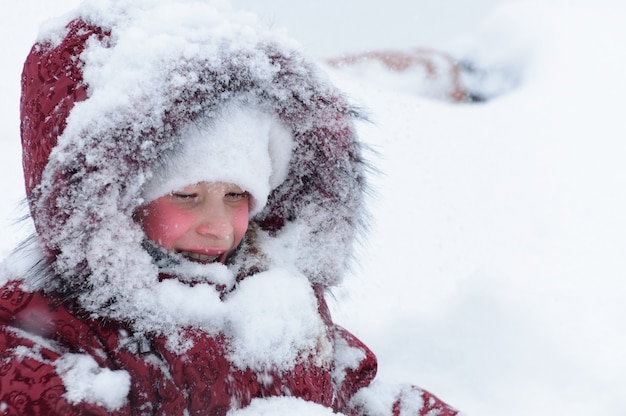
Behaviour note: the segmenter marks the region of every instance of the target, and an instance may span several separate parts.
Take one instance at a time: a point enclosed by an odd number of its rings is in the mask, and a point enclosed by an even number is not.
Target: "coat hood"
[[[315,285],[327,287],[337,284],[349,266],[355,242],[364,224],[365,165],[353,122],[360,116],[347,100],[281,31],[263,29],[249,14],[235,12],[226,4],[198,0],[148,1],[97,0],[85,3],[61,24],[51,24],[26,57],[22,80],[21,125],[25,182],[29,206],[37,233],[36,241],[45,273],[32,271],[26,279],[31,288],[64,294],[95,317],[132,318],[139,329],[160,323],[140,323],[159,287],[162,270],[176,263],[181,279],[216,285],[226,292],[248,275],[279,267],[299,273]],[[263,208],[253,217],[245,241],[226,266],[187,264],[181,260],[159,262],[132,214],[141,204],[145,185],[184,147],[189,126],[200,125],[218,117],[222,108],[233,104],[272,114],[292,136],[292,146],[284,180],[272,189]],[[144,302],[145,309],[129,312],[133,307]],[[214,135],[206,140],[220,140]]]

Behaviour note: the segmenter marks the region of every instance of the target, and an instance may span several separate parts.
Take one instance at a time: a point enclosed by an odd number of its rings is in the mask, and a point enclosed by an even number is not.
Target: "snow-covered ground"
[[[492,77],[478,87],[502,90],[503,94],[485,103],[458,105],[419,96],[408,76],[390,82],[389,75],[376,68],[361,72],[327,68],[331,77],[361,105],[367,108],[373,123],[360,126],[363,137],[379,153],[371,159],[381,172],[371,179],[376,192],[372,202],[372,229],[352,275],[335,293],[334,312],[338,321],[362,338],[380,357],[380,378],[417,383],[470,415],[502,416],[555,415],[626,415],[626,407],[626,231],[626,129],[622,99],[626,94],[625,3],[616,0],[522,1],[516,3],[498,0],[428,2],[424,0],[358,1],[234,0],[235,4],[256,10],[262,19],[287,28],[320,61],[339,54],[382,48],[436,47],[473,60]],[[0,256],[4,257],[26,231],[10,224],[21,212],[15,208],[23,195],[20,159],[18,106],[20,68],[42,20],[74,8],[79,0],[29,0],[4,6],[0,17],[1,73],[0,162],[3,166]],[[508,80],[516,87],[507,91],[487,81]]]

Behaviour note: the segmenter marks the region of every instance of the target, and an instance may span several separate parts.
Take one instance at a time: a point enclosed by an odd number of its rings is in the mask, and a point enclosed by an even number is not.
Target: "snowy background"
[[[286,28],[321,63],[340,54],[387,48],[433,47],[470,60],[486,71],[475,87],[500,94],[485,103],[461,105],[424,97],[411,77],[397,76],[375,66],[365,71],[327,68],[330,75],[358,104],[367,108],[373,123],[360,126],[363,138],[379,153],[372,160],[382,173],[371,179],[376,192],[371,205],[373,221],[369,238],[358,254],[359,263],[331,302],[337,320],[364,340],[380,357],[380,377],[389,381],[412,381],[473,416],[584,415],[626,416],[626,130],[623,99],[626,94],[626,4],[618,0],[576,1],[443,0],[436,2],[421,0],[316,0],[233,0],[236,5],[256,11],[263,21]],[[11,224],[23,212],[16,208],[23,195],[19,138],[19,80],[22,63],[44,19],[62,14],[79,4],[78,0],[30,0],[4,5],[0,19],[1,70],[0,162],[3,167],[0,210],[0,257],[4,257],[28,230]]]

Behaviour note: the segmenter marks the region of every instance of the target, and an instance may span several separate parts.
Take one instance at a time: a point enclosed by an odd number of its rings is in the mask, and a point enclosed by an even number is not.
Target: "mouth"
[[[223,253],[216,255],[211,256],[209,255],[194,252],[184,251],[179,251],[178,253],[187,259],[191,261],[203,264],[208,264],[213,263],[220,260],[223,254]]]

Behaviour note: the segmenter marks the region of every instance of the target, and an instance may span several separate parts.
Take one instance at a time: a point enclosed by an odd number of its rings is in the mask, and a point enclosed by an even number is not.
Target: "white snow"
[[[84,354],[65,354],[54,363],[66,389],[65,397],[71,403],[76,403],[84,401],[100,405],[111,411],[118,409],[125,403],[130,390],[130,374],[123,370],[112,371],[106,368],[100,368],[91,356]]]
[[[409,78],[389,87],[387,72],[364,77],[328,68],[332,78],[357,102],[367,107],[374,123],[359,126],[364,139],[381,155],[373,160],[382,173],[372,179],[377,195],[372,199],[373,227],[367,243],[359,252],[359,265],[344,286],[335,291],[334,314],[338,321],[362,339],[378,355],[380,379],[417,383],[468,414],[494,416],[625,414],[626,361],[623,319],[626,314],[626,168],[622,96],[626,93],[626,53],[624,48],[626,7],[621,1],[520,1],[441,2],[395,0],[384,10],[377,2],[315,2],[315,14],[301,13],[306,2],[234,1],[256,9],[266,19],[283,25],[320,59],[375,48],[435,46],[474,60],[498,77],[509,73],[517,87],[484,104],[456,105],[419,96]],[[43,19],[71,10],[79,1],[12,3],[0,17],[0,37],[4,54],[0,90],[3,96],[0,129],[3,202],[0,206],[1,253],[4,257],[28,231],[10,225],[20,211],[15,208],[23,193],[20,158],[18,109],[21,65]],[[236,415],[280,413],[298,404],[287,399],[266,402]],[[101,400],[112,405],[122,396],[121,386],[102,378],[103,385],[113,387]],[[328,414],[326,410],[311,409],[311,416]]]
[[[368,412],[368,416],[383,416],[393,414],[392,411],[393,405],[398,398],[398,386],[390,383],[382,383],[377,380],[375,380],[371,385],[364,389],[359,390],[352,399],[353,404],[367,406]]]
[[[347,370],[352,369],[357,369],[359,365],[365,357],[365,353],[361,348],[351,347],[345,339],[337,335],[334,340],[334,351],[335,367],[333,370],[333,380],[338,386],[344,381]]]
[[[272,398],[254,399],[248,407],[238,410],[233,410],[227,413],[227,416],[265,416],[288,415],[311,416],[340,416],[343,414],[333,413],[331,409],[324,407],[314,403],[291,397],[274,397]]]
[[[210,334],[225,334],[230,341],[229,361],[242,369],[249,368],[260,371],[269,368],[286,370],[313,354],[315,365],[327,365],[331,358],[332,349],[326,335],[325,327],[318,313],[315,295],[307,278],[296,271],[277,267],[269,271],[256,274],[243,280],[237,289],[229,294],[222,300],[214,285],[197,284],[192,287],[174,279],[166,279],[153,288],[148,288],[133,296],[142,306],[150,310],[162,320],[162,328],[169,332],[171,327],[192,326],[201,328]],[[182,353],[191,345],[174,334],[170,339],[170,349]]]
[[[317,311],[316,299],[308,279],[303,275],[293,270],[273,269],[244,279],[238,288],[227,297],[224,302],[229,323],[225,332],[232,337],[232,352],[229,360],[241,368],[261,369],[275,367],[282,370],[292,368],[299,359],[307,359],[307,354],[314,353],[315,365],[324,365],[330,361],[331,346],[325,334],[325,327]]]

